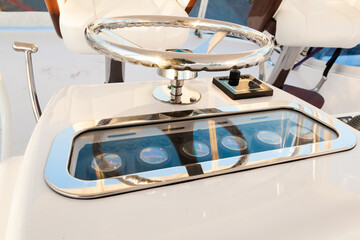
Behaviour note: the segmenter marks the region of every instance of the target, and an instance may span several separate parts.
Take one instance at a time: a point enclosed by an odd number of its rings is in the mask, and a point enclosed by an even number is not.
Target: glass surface
[[[141,151],[139,157],[144,163],[149,164],[159,164],[163,163],[169,159],[168,154],[163,148],[159,147],[150,147],[142,150]]]
[[[355,66],[360,67],[360,44],[355,47],[350,49],[342,49],[342,51],[340,55],[337,59],[335,63],[344,65]],[[333,54],[335,50],[335,48],[324,48],[318,53],[313,57],[315,58],[326,62],[330,59]]]
[[[224,147],[230,150],[237,151],[244,150],[248,148],[247,142],[243,138],[236,136],[226,136],[222,138],[221,143]]]
[[[100,154],[94,157],[92,163],[91,162],[91,167],[96,171],[105,172],[109,172],[118,170],[123,164],[122,158],[118,155],[113,153],[102,153],[104,154]]]
[[[276,132],[270,131],[261,131],[257,133],[256,138],[262,143],[260,144],[275,145],[281,145],[282,141],[282,137]]]
[[[0,5],[1,11],[47,11],[47,9],[44,0],[2,0],[1,2],[0,0]]]
[[[210,153],[210,149],[207,144],[204,143],[199,141],[191,141],[184,144],[182,150],[183,148],[184,153],[192,157],[200,158],[208,156]]]
[[[208,0],[208,4],[206,13],[205,18],[231,22],[242,25],[247,26],[247,19],[251,4],[250,5],[251,0]],[[198,17],[199,8],[202,1],[198,0],[195,5],[190,14],[191,17]]]
[[[192,164],[226,158],[280,149],[332,140],[336,139],[337,135],[334,131],[304,115],[295,111],[287,110],[274,110],[254,113],[249,113],[167,123],[112,129],[93,131],[83,133],[75,139],[69,170],[74,177],[84,180],[92,180],[137,173],[172,167]],[[93,164],[95,156],[101,156],[105,153],[108,159],[117,159],[108,162],[101,168],[94,168]],[[104,173],[99,174],[102,168]]]

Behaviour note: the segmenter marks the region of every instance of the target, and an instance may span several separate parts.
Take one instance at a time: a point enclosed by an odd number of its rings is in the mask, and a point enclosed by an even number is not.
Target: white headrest
[[[275,39],[282,45],[295,46],[330,47],[334,47],[351,48],[360,43],[360,8],[358,8],[360,4],[360,0],[283,0],[278,10],[273,17],[277,20]]]

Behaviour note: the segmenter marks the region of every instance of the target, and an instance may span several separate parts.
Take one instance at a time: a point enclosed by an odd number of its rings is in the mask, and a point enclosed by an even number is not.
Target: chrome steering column
[[[196,72],[185,70],[186,71],[181,71],[170,69],[159,69],[158,74],[163,77],[170,79],[170,85],[163,85],[158,87],[154,89],[153,94],[154,98],[160,101],[170,103],[177,104],[181,104],[185,105],[194,103],[200,100],[201,94],[197,91],[193,89],[188,87],[184,87],[184,81],[196,78],[198,74]]]

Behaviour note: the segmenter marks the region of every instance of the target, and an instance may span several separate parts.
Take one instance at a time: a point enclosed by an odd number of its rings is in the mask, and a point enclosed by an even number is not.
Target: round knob
[[[230,72],[229,77],[229,85],[233,86],[237,86],[239,83],[240,75],[240,71],[236,69],[232,69]]]

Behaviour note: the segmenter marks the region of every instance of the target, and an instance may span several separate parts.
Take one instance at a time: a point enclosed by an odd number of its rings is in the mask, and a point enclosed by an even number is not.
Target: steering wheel
[[[140,16],[130,16],[101,19],[92,22],[85,30],[85,36],[90,46],[98,52],[117,61],[128,62],[135,64],[140,64],[145,66],[158,68],[168,76],[170,75],[176,82],[171,83],[174,89],[170,95],[177,96],[185,95],[181,90],[183,85],[180,81],[196,77],[196,72],[203,71],[226,71],[232,69],[238,69],[251,67],[267,61],[271,55],[274,45],[270,37],[253,29],[239,25],[215,20],[186,17],[166,16],[138,15]],[[128,41],[124,38],[116,34],[113,30],[124,28],[132,28],[135,27],[170,27],[187,28],[217,33],[206,43],[208,49],[202,52],[196,51],[195,52],[178,50],[174,51],[161,51],[143,48]],[[221,54],[208,54],[226,35],[252,42],[259,46],[259,49],[241,52]],[[184,103],[184,99],[180,100],[182,102],[176,102],[170,99],[170,103]],[[107,38],[103,37],[101,33],[107,35]],[[188,103],[197,101],[193,99]]]

